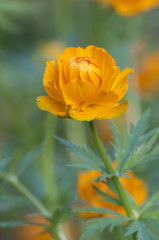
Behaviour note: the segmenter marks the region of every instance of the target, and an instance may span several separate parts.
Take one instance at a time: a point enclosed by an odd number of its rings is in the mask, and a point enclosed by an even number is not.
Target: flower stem
[[[125,191],[120,181],[120,179],[117,175],[116,177],[116,172],[111,162],[107,156],[104,149],[102,144],[100,140],[93,121],[90,121],[89,124],[93,138],[94,140],[100,155],[107,169],[110,174],[113,174],[112,179],[116,187],[118,194],[127,213],[128,217],[133,218],[134,218],[132,210],[129,204],[129,202]]]
[[[23,185],[15,175],[8,174],[0,172],[0,177],[5,179],[6,180],[20,192],[30,201],[43,216],[47,218],[51,217],[51,215],[49,211],[45,207],[29,190]]]

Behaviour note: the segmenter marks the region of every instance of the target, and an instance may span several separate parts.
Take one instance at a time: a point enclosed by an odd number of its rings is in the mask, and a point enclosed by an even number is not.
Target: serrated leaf
[[[100,231],[101,232],[107,227],[109,227],[109,231],[111,231],[116,227],[123,224],[124,223],[128,222],[129,220],[130,219],[123,216],[119,216],[121,217],[114,217],[116,218],[108,217],[98,218],[91,220],[88,221],[89,225],[87,226],[86,230],[82,235],[80,239],[81,240],[85,240],[88,236],[93,235],[96,231]]]
[[[68,164],[65,166],[81,169],[89,171],[92,170],[100,171],[104,171],[103,167],[99,165],[96,165],[92,163],[93,164],[83,163],[79,163],[75,164]]]
[[[114,174],[102,174],[102,175],[91,181],[92,182],[101,182],[110,177],[114,176]]]
[[[102,196],[103,197],[102,201],[106,201],[116,205],[122,206],[122,204],[120,200],[113,197],[103,192],[94,185],[92,183],[92,187],[96,190],[96,192]]]
[[[142,207],[140,212],[141,214],[145,213],[151,209],[152,208],[158,205],[159,205],[159,191],[156,193],[149,199],[147,201]]]
[[[73,212],[96,212],[102,214],[109,214],[117,216],[122,216],[123,218],[123,215],[115,211],[105,208],[99,207],[100,208],[90,207],[83,207],[85,208],[81,208],[73,209]]]
[[[113,145],[115,153],[115,158],[117,161],[117,169],[119,173],[124,172],[137,166],[144,163],[157,158],[158,156],[159,158],[159,150],[158,146],[155,145],[157,139],[159,135],[159,129],[154,129],[150,131],[146,132],[148,128],[148,118],[150,114],[151,113],[147,110],[134,126],[132,123],[131,127],[130,132],[125,124],[123,128],[124,130],[123,139],[117,128],[112,124],[112,129],[114,133],[114,141]]]
[[[91,169],[90,169],[89,165],[92,165],[93,169],[95,168],[95,170],[105,171],[106,173],[106,169],[104,164],[103,161],[101,161],[100,157],[95,154],[87,145],[84,145],[84,148],[82,148],[73,143],[74,142],[64,140],[64,139],[57,136],[54,137],[68,149],[72,152],[76,154],[75,155],[77,158],[82,160],[84,164],[81,165],[81,167],[86,169],[89,170],[93,170]],[[80,166],[79,162],[78,164],[78,168]]]
[[[119,198],[118,192],[114,183],[111,178],[107,178],[106,183],[104,180],[103,184],[104,183],[116,194]]]
[[[126,236],[128,236],[134,234],[135,232],[137,236],[137,240],[159,240],[159,238],[158,237],[153,235],[148,229],[146,225],[142,222],[138,221],[134,221],[127,227],[127,231],[125,235]]]
[[[147,226],[152,228],[156,228],[159,229],[159,218],[154,218],[154,216],[151,217],[151,215],[149,218],[145,219],[141,219],[142,222]]]
[[[141,144],[143,145],[141,146],[135,150],[134,151],[129,158],[122,169],[122,171],[124,171],[128,169],[131,169],[137,166],[147,162],[151,160],[157,159],[159,156],[159,150],[158,146],[155,146],[156,141],[158,138],[159,134],[159,130],[155,130],[157,131],[146,141],[145,139],[145,143]]]

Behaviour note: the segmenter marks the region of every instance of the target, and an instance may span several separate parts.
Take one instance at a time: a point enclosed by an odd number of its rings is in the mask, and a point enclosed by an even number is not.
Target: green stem
[[[128,217],[133,218],[134,218],[131,207],[130,207],[128,199],[125,191],[120,181],[120,179],[117,175],[116,177],[116,172],[111,162],[108,157],[107,157],[104,149],[102,144],[100,140],[97,132],[93,121],[90,121],[89,124],[93,138],[94,140],[100,155],[109,173],[115,175],[111,177],[115,185],[120,198],[127,213]]]
[[[44,217],[48,218],[52,216],[51,215],[50,213],[40,201],[25,187],[18,179],[15,175],[12,175],[0,172],[0,177],[6,180],[12,185],[28,199]]]

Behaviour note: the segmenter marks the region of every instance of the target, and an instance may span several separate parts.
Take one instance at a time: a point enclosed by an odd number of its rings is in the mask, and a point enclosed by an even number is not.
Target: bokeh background
[[[147,108],[151,108],[151,118],[149,122],[150,128],[158,127],[159,121],[159,8],[127,17],[120,16],[110,5],[104,6],[98,1],[88,0],[78,0],[74,1],[64,0],[0,0],[0,154],[1,164],[9,163],[9,168],[14,171],[21,170],[20,179],[45,205],[52,209],[63,206],[78,200],[76,187],[77,177],[77,170],[67,167],[65,165],[76,160],[52,137],[55,134],[74,141],[81,146],[87,141],[91,145],[91,139],[88,128],[87,123],[66,119],[60,119],[38,109],[36,105],[36,97],[45,94],[42,83],[45,67],[45,62],[53,59],[57,60],[59,55],[66,47],[75,46],[85,47],[89,44],[104,48],[114,57],[121,69],[128,67],[135,69],[135,73],[130,77],[130,86],[127,95],[129,102],[129,109],[127,113],[115,120],[122,132],[123,121],[130,126],[130,122],[135,122],[138,118]],[[13,188],[4,181],[0,181],[0,221],[23,219],[27,214],[35,212],[34,208]],[[158,189],[159,176],[158,172],[159,163],[156,159],[151,165],[136,169],[136,174],[146,180],[150,194]],[[97,125],[101,139],[110,148],[109,142],[112,136],[108,121],[97,121]],[[21,240],[18,235],[19,228],[0,229],[0,239],[11,240]],[[76,216],[73,220],[76,226],[71,226],[77,233],[83,231],[79,220]],[[115,239],[112,234],[109,239]],[[75,236],[73,240],[79,240]]]

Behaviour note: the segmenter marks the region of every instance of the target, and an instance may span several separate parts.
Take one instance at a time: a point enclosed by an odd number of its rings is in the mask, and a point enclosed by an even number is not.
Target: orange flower
[[[28,225],[20,227],[18,231],[18,235],[20,240],[51,240],[55,239],[50,235],[52,234],[45,232],[45,228],[43,226],[33,225]],[[27,217],[26,221],[30,221],[34,223],[40,224],[44,224],[48,225],[48,221],[43,217],[40,215],[34,215]]]
[[[101,119],[114,118],[124,113],[127,109],[128,105],[126,100],[119,104],[118,102],[124,97],[128,88],[128,75],[134,71],[131,69],[127,68],[120,72],[120,68],[116,66],[114,59],[103,49],[93,46],[89,46],[85,49],[79,47],[75,48],[71,47],[66,49],[60,56],[58,60],[57,67],[55,61],[51,61],[47,62],[43,83],[44,83],[44,87],[49,96],[42,96],[37,99],[37,104],[39,108],[61,117],[68,117],[82,121],[90,121],[94,119]]]
[[[136,75],[135,88],[145,97],[151,97],[156,95],[159,94],[159,50],[158,52],[154,52],[144,57],[141,61],[141,66]]]
[[[54,240],[55,238],[49,233],[44,230],[46,230],[43,226],[33,225],[25,225],[27,226],[22,226],[18,228],[18,239],[21,240]],[[79,231],[74,220],[70,219],[72,220],[69,220],[60,224],[58,229],[59,233],[58,233],[62,238],[63,239],[67,239],[71,240],[78,239],[79,237]],[[48,225],[49,224],[48,221],[42,216],[37,214],[35,215],[31,215],[25,219],[28,221],[39,224],[44,224]]]
[[[98,171],[96,171],[92,170],[92,171],[85,172],[81,172],[78,176],[78,185],[77,185],[79,197],[81,200],[85,201],[85,206],[100,207],[102,207],[110,209],[120,213],[126,215],[126,213],[124,207],[113,204],[102,200],[102,196],[98,194],[92,186],[92,184],[94,185],[100,190],[113,197],[117,199],[118,198],[117,196],[105,183],[101,182],[90,182],[100,176],[102,174]],[[147,196],[147,189],[145,184],[144,181],[136,177],[134,173],[130,172],[128,175],[132,178],[121,177],[120,179],[122,184],[125,189],[135,200],[138,205],[139,205],[143,204]],[[108,216],[108,214],[101,215],[97,213],[92,213],[82,212],[81,215],[82,216],[86,218],[89,218],[103,216]]]
[[[132,15],[145,11],[147,11],[157,6],[159,6],[159,0],[96,0],[96,1],[109,3],[110,2],[114,7],[119,14],[126,16]]]

